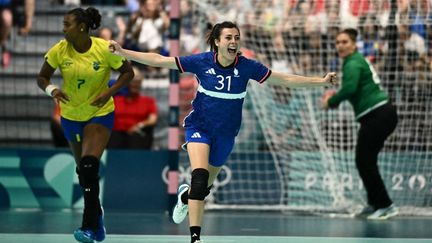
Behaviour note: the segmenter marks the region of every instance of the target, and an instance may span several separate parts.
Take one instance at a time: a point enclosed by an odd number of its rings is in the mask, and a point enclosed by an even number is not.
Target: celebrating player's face
[[[224,28],[221,32],[220,38],[216,40],[216,44],[218,47],[218,54],[227,61],[231,61],[232,62],[235,58],[240,48],[240,35],[239,31],[235,28]]]
[[[336,47],[338,54],[341,58],[345,58],[346,57],[353,53],[356,49],[356,43],[350,38],[348,34],[344,33],[340,33],[336,38]]]

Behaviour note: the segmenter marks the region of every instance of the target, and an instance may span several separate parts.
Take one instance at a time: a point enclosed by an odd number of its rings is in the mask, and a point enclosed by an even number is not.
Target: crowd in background
[[[357,42],[359,50],[375,67],[394,101],[410,102],[421,107],[432,94],[432,78],[430,74],[432,70],[432,19],[432,0],[353,0],[216,0],[202,1],[180,0],[181,20],[180,41],[181,55],[191,54],[205,49],[205,32],[215,23],[224,20],[234,21],[240,26],[242,38],[243,54],[257,59],[278,71],[308,75],[321,74],[328,70],[340,71],[340,61],[335,53],[334,36],[340,30],[348,27],[357,28],[361,34]],[[170,23],[169,15],[170,1],[164,0],[49,0],[53,4],[61,4],[72,6],[81,4],[88,5],[113,6],[124,9],[129,14],[105,16],[103,26],[98,34],[108,39],[115,39],[126,48],[169,55],[168,35]],[[191,76],[182,76],[180,81],[181,93],[181,113],[180,124],[190,109],[190,102],[193,98],[196,84]],[[167,77],[167,71],[136,65],[143,73],[144,79],[154,77]],[[31,34],[31,24],[20,24],[28,27],[24,34]],[[0,1],[0,7],[3,2],[13,2],[18,0]],[[6,23],[3,18],[2,27]],[[401,112],[402,119],[405,113]]]

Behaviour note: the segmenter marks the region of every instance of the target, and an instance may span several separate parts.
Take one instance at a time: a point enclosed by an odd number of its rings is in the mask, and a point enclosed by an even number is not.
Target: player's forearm
[[[130,50],[124,49],[122,49],[119,53],[119,54],[128,59],[137,62],[150,66],[154,67],[171,68],[176,67],[171,64],[175,64],[174,57],[172,61],[173,62],[168,62],[167,59],[168,58],[156,53],[146,52],[138,52]]]
[[[115,93],[116,93],[122,88],[127,86],[132,79],[133,79],[134,75],[133,71],[129,71],[127,72],[121,72],[118,78],[115,83],[111,86],[110,91],[112,97]]]
[[[38,76],[37,79],[37,84],[40,89],[44,91],[45,91],[46,87],[50,84],[50,80],[48,78],[40,76]]]
[[[268,81],[272,84],[290,87],[290,88],[301,87],[318,87],[329,86],[329,83],[326,82],[324,78],[320,77],[309,77],[297,75],[289,74],[285,74],[274,72],[273,71],[271,76],[270,76]]]

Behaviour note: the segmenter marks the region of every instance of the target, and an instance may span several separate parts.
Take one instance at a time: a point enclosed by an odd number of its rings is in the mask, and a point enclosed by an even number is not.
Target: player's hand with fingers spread
[[[56,89],[52,91],[52,97],[58,101],[58,102],[67,103],[69,101],[69,97],[61,90],[60,89]]]
[[[109,47],[110,51],[114,54],[119,54],[121,53],[123,49],[120,44],[113,40],[110,40],[109,43]]]
[[[330,84],[330,86],[332,86],[336,85],[337,82],[336,77],[336,73],[334,72],[329,72],[331,73],[327,73],[324,77],[324,82]]]
[[[108,101],[111,97],[111,96],[108,92],[104,92],[102,93],[95,98],[91,104],[93,106],[99,107],[103,107]]]

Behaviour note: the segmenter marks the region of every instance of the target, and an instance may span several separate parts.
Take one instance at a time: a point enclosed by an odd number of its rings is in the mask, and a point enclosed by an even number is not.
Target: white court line
[[[318,242],[323,243],[405,243],[410,243],[431,242],[431,239],[396,238],[363,238],[341,237],[300,237],[278,236],[203,236],[202,239],[205,243],[229,243],[233,242],[238,243],[265,243],[269,242],[276,243],[314,243]],[[72,234],[20,234],[0,233],[0,243],[56,243],[60,242],[63,243],[76,242],[74,239]],[[111,243],[133,243],[137,242],[144,243],[156,242],[173,243],[189,243],[189,236],[183,235],[128,235],[108,234],[106,239],[102,242]]]

